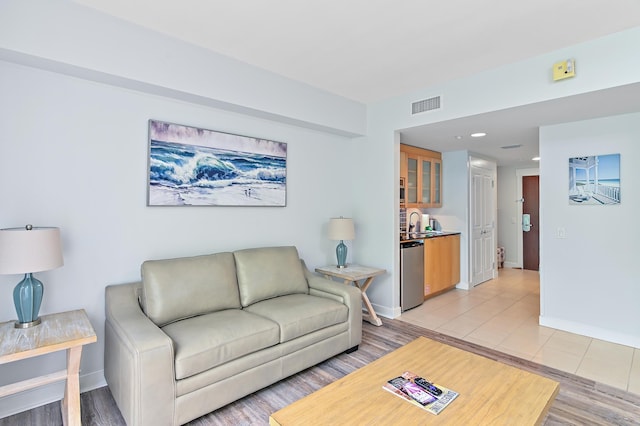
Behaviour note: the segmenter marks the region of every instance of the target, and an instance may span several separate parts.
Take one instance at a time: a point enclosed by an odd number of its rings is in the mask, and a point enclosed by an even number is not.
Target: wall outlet
[[[557,229],[557,233],[556,235],[558,239],[567,239],[566,230],[564,227],[558,227]]]

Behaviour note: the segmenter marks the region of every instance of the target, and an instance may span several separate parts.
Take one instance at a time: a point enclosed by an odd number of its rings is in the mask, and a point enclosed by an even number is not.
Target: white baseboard
[[[455,287],[457,289],[468,290],[470,289],[470,285],[469,282],[460,281]]]
[[[401,313],[401,308],[399,307],[391,308],[384,306],[372,303],[373,308],[378,316],[392,319],[395,318],[399,317]]]
[[[519,264],[516,262],[509,262],[505,261],[504,264],[504,268],[521,268]]]
[[[81,393],[96,389],[102,387],[107,386],[106,380],[104,376],[104,370],[101,370],[80,376],[80,389]]]
[[[0,418],[2,418],[16,414],[44,405],[61,400],[64,392],[65,382],[61,381],[0,398]],[[80,376],[80,389],[81,393],[101,387],[106,386],[106,382],[103,369],[95,372]]]

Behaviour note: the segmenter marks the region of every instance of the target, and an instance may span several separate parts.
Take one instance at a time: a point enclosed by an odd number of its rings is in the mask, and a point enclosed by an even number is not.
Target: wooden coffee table
[[[361,368],[304,398],[272,414],[269,419],[270,425],[329,424],[369,425],[408,424],[491,425],[538,425],[544,419],[559,389],[559,384],[553,380],[444,344],[420,336],[412,342]],[[382,389],[382,385],[388,380],[400,375],[407,369],[434,382],[458,392],[459,396],[438,415],[433,415]]]

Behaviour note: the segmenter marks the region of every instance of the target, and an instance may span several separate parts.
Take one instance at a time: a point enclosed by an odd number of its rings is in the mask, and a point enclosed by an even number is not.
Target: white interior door
[[[471,285],[474,286],[493,278],[495,274],[495,258],[496,254],[495,231],[495,170],[472,166],[471,171],[471,234],[472,238],[471,249]]]

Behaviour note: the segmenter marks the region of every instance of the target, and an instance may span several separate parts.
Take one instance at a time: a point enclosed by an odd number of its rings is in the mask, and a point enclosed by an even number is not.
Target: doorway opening
[[[523,211],[523,227],[522,231],[523,245],[523,269],[537,271],[539,270],[539,176],[523,176],[522,180],[523,194],[523,201],[522,205]]]
[[[521,202],[518,203],[518,216],[520,219],[520,228],[518,232],[518,267],[525,269],[534,270],[538,271],[540,269],[539,260],[539,235],[540,231],[539,208],[539,169],[516,169],[517,197]],[[527,218],[529,224],[528,231],[524,230],[527,228],[526,224]]]

